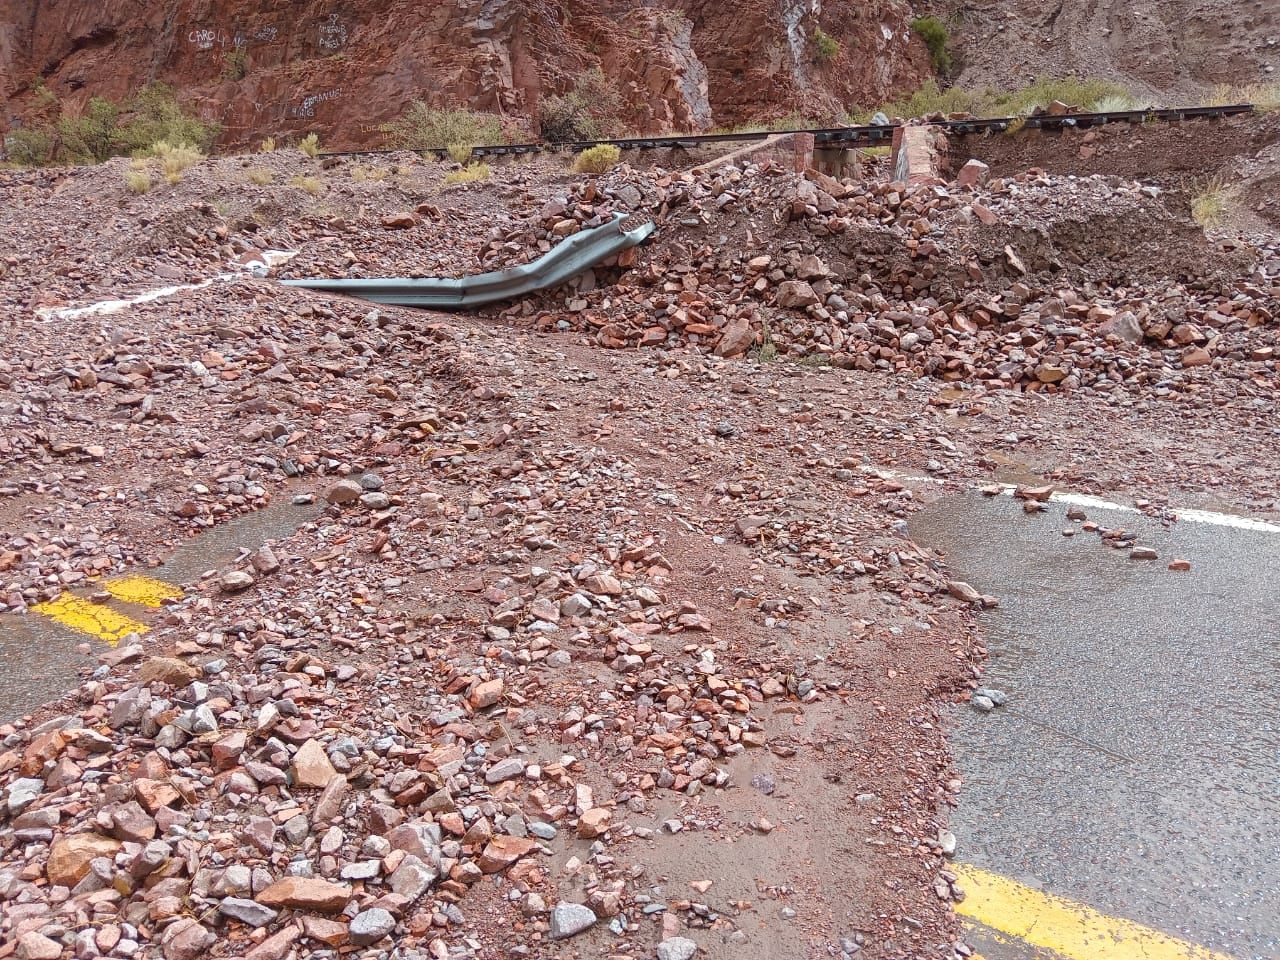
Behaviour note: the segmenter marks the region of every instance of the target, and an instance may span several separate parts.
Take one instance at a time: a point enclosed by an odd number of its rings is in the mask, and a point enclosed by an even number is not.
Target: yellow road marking
[[[1084,905],[1030,888],[1009,879],[969,865],[956,864],[952,866],[967,896],[955,906],[956,912],[995,930],[1017,938],[1030,945],[1050,950],[1070,960],[1233,960],[1229,956],[1211,951],[1198,945],[1172,937],[1132,921],[1106,916]]]
[[[36,605],[32,609],[68,627],[99,638],[114,646],[129,633],[145,634],[149,629],[145,624],[119,613],[105,605],[97,604],[68,593],[60,596],[54,600]]]
[[[185,594],[182,589],[171,584],[151,577],[132,575],[112,580],[103,584],[106,591],[119,600],[151,607],[160,607],[165,600],[180,598]]]

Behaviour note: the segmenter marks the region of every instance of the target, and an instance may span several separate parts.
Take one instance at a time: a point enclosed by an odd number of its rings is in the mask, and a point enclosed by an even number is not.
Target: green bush
[[[620,148],[610,144],[601,144],[585,150],[578,154],[573,167],[575,172],[583,173],[602,174],[608,172],[619,162],[621,155]]]
[[[47,85],[43,76],[37,75],[33,80],[30,86],[31,92],[35,95],[38,106],[45,107],[57,103],[57,96]]]
[[[236,46],[224,56],[223,77],[235,81],[244,79],[249,71],[249,60],[247,46]]]
[[[950,53],[948,49],[949,35],[946,27],[936,16],[916,17],[911,23],[912,30],[923,39],[929,49],[931,65],[937,73],[945,75],[950,71],[952,64]]]
[[[100,162],[117,155],[148,155],[152,145],[161,142],[188,144],[199,152],[206,151],[220,132],[221,126],[187,114],[178,104],[172,89],[162,84],[152,84],[137,93],[123,105],[101,97],[91,98],[81,112],[67,112],[64,106],[57,120],[18,132],[17,147],[10,152],[13,160],[22,163],[72,162],[83,163]]]
[[[125,109],[132,115],[119,131],[117,140],[124,153],[146,148],[162,139],[171,143],[187,143],[206,153],[222,130],[221,124],[213,121],[205,121],[184,111],[177,101],[174,89],[163,83],[154,83],[145,87],[126,102]]]
[[[540,134],[544,140],[552,142],[576,142],[594,140],[611,133],[617,125],[623,104],[618,89],[597,66],[579,76],[572,90],[565,94],[548,97],[540,105]]]
[[[580,94],[572,91],[562,96],[554,95],[546,98],[540,106],[540,133],[543,140],[550,142],[567,142],[596,140],[601,134],[600,125],[592,114],[590,106]]]
[[[6,139],[7,143],[8,160],[12,163],[23,166],[39,166],[51,162],[54,145],[54,136],[48,127],[29,127],[12,130]]]
[[[102,162],[115,154],[120,134],[118,105],[103,98],[95,97],[90,99],[84,112],[78,115],[63,115],[57,120],[56,129],[66,158],[74,162]]]
[[[414,101],[407,112],[387,127],[394,146],[415,151],[435,150],[456,145],[493,145],[507,142],[500,118],[493,114],[462,109],[443,109],[430,107],[424,101]]]
[[[813,40],[815,48],[815,56],[818,62],[823,63],[834,60],[840,52],[840,45],[836,39],[818,27],[814,32]]]

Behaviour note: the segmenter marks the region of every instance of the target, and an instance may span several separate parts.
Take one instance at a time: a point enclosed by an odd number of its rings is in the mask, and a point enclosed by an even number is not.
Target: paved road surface
[[[1141,531],[1140,542],[1158,549],[1159,561],[1135,561],[1088,532],[1064,538],[1066,505],[1053,503],[1046,513],[1028,517],[1013,498],[970,495],[939,500],[910,521],[914,541],[946,550],[953,575],[1001,598],[1001,608],[982,617],[992,653],[986,683],[1009,693],[1008,706],[985,716],[966,706],[956,713],[953,746],[966,783],[953,828],[959,840],[957,859],[1242,960],[1280,957],[1280,534],[1182,521],[1169,531],[1136,514],[1089,509],[1091,520]],[[1026,948],[979,937],[987,959],[1032,956]],[[1165,565],[1175,555],[1193,561],[1191,573],[1170,572]]]
[[[319,505],[294,506],[284,499],[264,509],[222,523],[179,545],[160,568],[132,572],[62,594],[55,603],[23,614],[0,614],[0,723],[19,717],[77,687],[81,669],[95,667],[105,642],[116,642],[133,626],[149,631],[160,596],[181,595],[180,585],[197,582],[206,571],[230,569],[244,552],[287,536],[319,514]],[[144,597],[135,588],[139,579],[152,579],[162,590],[158,596]],[[90,602],[86,597],[103,590],[114,595],[104,603]],[[90,654],[79,653],[80,644],[90,643]]]

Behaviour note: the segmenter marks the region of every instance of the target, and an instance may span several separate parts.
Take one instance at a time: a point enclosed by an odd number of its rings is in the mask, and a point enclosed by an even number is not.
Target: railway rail
[[[598,145],[612,145],[624,150],[691,148],[712,144],[762,141],[772,137],[800,133],[813,135],[817,146],[852,148],[866,148],[888,145],[900,124],[890,124],[698,135],[680,134],[580,141],[561,141],[477,146],[472,148],[472,158],[479,158],[561,151],[577,153]],[[1253,104],[1150,109],[1109,112],[1087,112],[1041,116],[948,120],[932,124],[960,136],[1005,131],[1015,128],[1057,131],[1072,128],[1089,128],[1116,123],[1139,124],[1154,122],[1178,122],[1197,119],[1217,119],[1254,112]],[[401,151],[391,149],[323,152],[322,157],[385,155]],[[415,151],[444,159],[447,155],[447,148],[441,147]]]

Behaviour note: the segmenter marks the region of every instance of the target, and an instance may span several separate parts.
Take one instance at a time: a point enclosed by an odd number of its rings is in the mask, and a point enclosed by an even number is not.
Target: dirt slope
[[[1280,69],[1280,7],[1270,0],[1247,0],[1227,4],[1201,0],[1123,0],[1113,3],[1087,0],[946,0],[940,6],[956,25],[953,35],[964,60],[959,83],[1017,86],[1041,74],[1108,78],[1126,84],[1138,98],[1156,103],[1195,102],[1216,84],[1257,83],[1277,78],[1265,68]]]

